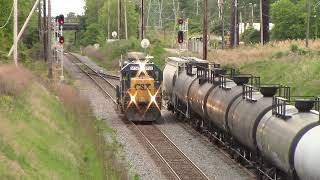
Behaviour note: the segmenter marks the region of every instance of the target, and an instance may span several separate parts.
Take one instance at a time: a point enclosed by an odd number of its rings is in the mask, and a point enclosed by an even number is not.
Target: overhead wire
[[[2,29],[6,27],[9,22],[11,18],[14,6],[13,4],[11,10],[11,11],[9,16],[7,20],[3,26],[0,26],[0,29]]]

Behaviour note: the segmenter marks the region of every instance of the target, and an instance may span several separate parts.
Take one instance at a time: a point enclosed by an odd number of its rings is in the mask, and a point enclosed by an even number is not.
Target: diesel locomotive
[[[189,57],[169,57],[163,73],[163,98],[168,109],[195,127],[217,143],[225,145],[234,157],[256,171],[259,178],[277,180],[320,180],[320,142],[319,97],[300,97],[292,96],[289,87],[277,84],[261,84],[260,78],[249,74],[240,74],[235,71],[221,68],[219,64],[212,64],[200,59]]]
[[[120,86],[117,86],[117,101],[120,106],[121,110],[129,121],[155,121],[161,117],[162,95],[161,87],[162,81],[162,71],[151,61],[153,57],[147,56],[143,53],[135,52],[129,52],[127,60],[120,64]]]

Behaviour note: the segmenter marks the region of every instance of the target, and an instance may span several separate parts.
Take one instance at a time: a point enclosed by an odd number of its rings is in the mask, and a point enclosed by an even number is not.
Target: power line
[[[13,3],[10,14],[7,20],[4,25],[0,27],[0,29],[2,29],[6,27],[6,26],[9,22],[11,18],[14,7],[14,5]]]

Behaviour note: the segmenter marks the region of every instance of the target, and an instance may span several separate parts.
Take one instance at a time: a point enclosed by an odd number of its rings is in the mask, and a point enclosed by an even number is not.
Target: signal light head
[[[178,19],[178,23],[179,25],[183,25],[184,21],[183,19]]]
[[[64,44],[65,41],[63,36],[60,36],[59,38],[59,42],[60,44]]]
[[[58,21],[59,25],[63,25],[64,23],[64,15],[60,15],[58,18]]]
[[[184,32],[182,31],[178,31],[178,43],[183,43],[184,39]]]

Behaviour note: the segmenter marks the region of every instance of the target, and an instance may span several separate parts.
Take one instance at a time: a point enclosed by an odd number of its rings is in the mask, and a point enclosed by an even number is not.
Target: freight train
[[[247,167],[254,169],[260,179],[287,180],[320,180],[320,142],[319,97],[296,97],[291,95],[289,87],[276,84],[261,84],[260,78],[249,74],[240,74],[235,71],[221,68],[219,64],[212,64],[200,59],[189,57],[169,57],[163,73],[163,97],[167,108],[178,116],[187,121],[218,144],[223,144],[234,158],[245,163]]]
[[[117,101],[120,106],[121,110],[129,121],[155,121],[161,118],[162,94],[161,88],[162,80],[162,72],[152,61],[151,63],[152,57],[151,56],[147,56],[143,53],[137,52],[129,52],[127,60],[120,64],[120,86],[117,86]]]

